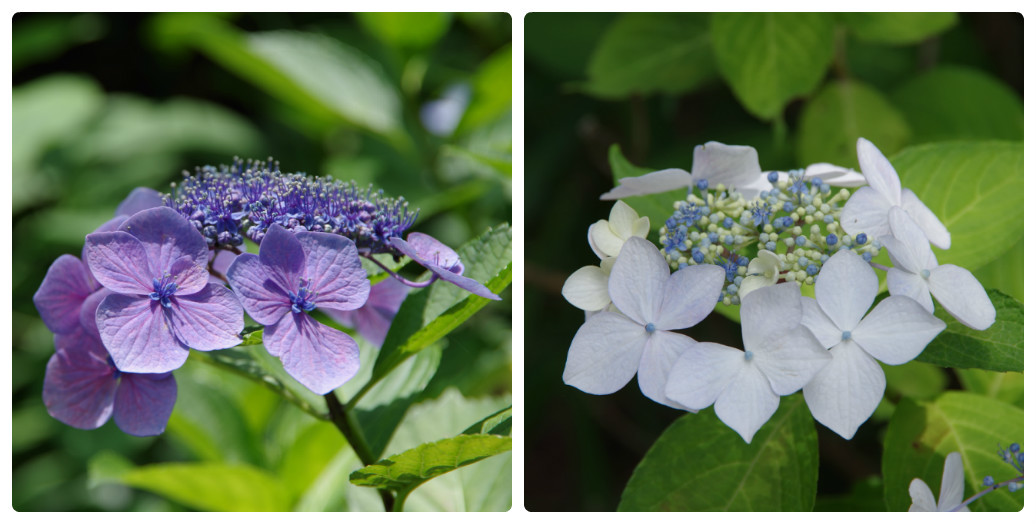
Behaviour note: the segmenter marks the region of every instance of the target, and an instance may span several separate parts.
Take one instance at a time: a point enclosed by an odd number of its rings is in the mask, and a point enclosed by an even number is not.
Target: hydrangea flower
[[[113,293],[102,300],[96,311],[96,319],[102,341],[120,370],[135,373],[163,373],[180,367],[188,357],[188,349],[211,350],[232,347],[240,342],[239,332],[243,329],[243,313],[240,305],[228,288],[208,283],[207,259],[208,249],[203,238],[188,222],[171,209],[160,207],[139,212],[124,222],[117,231],[91,234],[86,237],[85,258],[95,278]]]
[[[408,294],[410,287],[392,278],[387,278],[371,287],[367,301],[362,307],[349,311],[344,311],[333,309],[322,309],[329,317],[346,326],[356,329],[366,340],[379,347],[382,345],[394,318]]]
[[[800,324],[802,318],[801,295],[797,284],[785,283],[758,289],[747,295],[741,306],[741,317],[744,351],[716,343],[693,343],[673,364],[665,392],[668,398],[692,409],[702,409],[714,404],[717,417],[734,430],[749,444],[759,428],[777,411],[780,396],[793,393],[807,384],[816,373],[830,362],[831,358],[810,331]]]
[[[96,429],[113,417],[120,430],[136,436],[150,436],[162,433],[174,406],[177,394],[176,382],[171,373],[147,374],[123,373],[116,367],[99,340],[81,330],[69,334],[55,336],[56,352],[48,362],[44,379],[43,399],[48,412],[56,419],[68,425],[81,429]]]
[[[632,237],[646,238],[650,227],[649,217],[640,217],[635,210],[620,200],[613,205],[608,220],[601,220],[590,226],[588,233],[588,240],[591,248],[600,259],[617,256],[626,240]]]
[[[356,310],[367,301],[371,289],[353,242],[343,236],[305,231],[295,234],[273,224],[264,236],[258,255],[240,254],[228,270],[228,278],[246,312],[257,322],[264,325],[263,342],[270,354],[279,358],[289,374],[313,392],[323,395],[340,386],[353,377],[359,368],[359,350],[355,341],[346,334],[316,321],[308,313],[317,307],[342,310]]]
[[[951,452],[946,456],[940,489],[939,499],[937,503],[933,493],[927,484],[919,478],[913,479],[909,487],[909,491],[912,501],[908,511],[913,512],[948,512],[953,511],[970,512],[966,505],[957,509],[962,504],[965,484],[962,458],[959,452]]]
[[[891,365],[899,365],[913,360],[946,325],[908,297],[889,296],[868,312],[878,292],[878,279],[873,270],[860,256],[849,251],[839,251],[826,262],[816,281],[816,299],[803,297],[803,322],[830,353],[832,362],[817,373],[803,389],[805,399],[813,415],[818,421],[846,439],[851,439],[861,424],[867,420],[877,407],[883,395],[886,383],[883,371],[875,359]]]
[[[777,283],[782,265],[780,258],[773,252],[765,250],[760,250],[757,257],[749,262],[745,276],[738,290],[739,295],[742,300],[750,292],[760,288],[773,285]]]
[[[456,252],[429,235],[417,232],[409,234],[406,241],[400,238],[390,238],[390,244],[402,253],[433,273],[432,279],[441,279],[479,296],[494,300],[500,300],[500,297],[493,293],[481,283],[473,279],[462,276],[464,266]]]
[[[996,311],[984,289],[975,277],[966,269],[950,264],[939,265],[923,232],[904,209],[894,208],[888,213],[892,235],[881,238],[895,266],[889,269],[887,279],[890,294],[906,296],[916,301],[929,312],[934,312],[933,296],[956,319],[972,329],[985,330],[995,322]]]
[[[897,173],[891,164],[874,144],[863,138],[859,138],[857,143],[858,157],[862,172],[869,185],[856,191],[846,203],[842,211],[841,223],[846,232],[854,236],[860,233],[865,233],[872,238],[880,238],[890,233],[889,224],[889,209],[898,208],[904,209],[919,226],[928,240],[934,245],[942,249],[949,249],[951,242],[950,234],[934,213],[922,203],[913,191],[902,187]]]
[[[649,399],[675,407],[683,407],[665,398],[665,386],[669,370],[676,358],[694,343],[693,339],[670,331],[695,326],[713,310],[724,280],[724,271],[716,266],[692,266],[671,274],[663,256],[649,241],[634,236],[626,242],[616,260],[608,281],[608,291],[614,305],[621,313],[605,311],[591,317],[580,328],[572,341],[563,375],[565,383],[591,394],[610,394],[622,388],[637,374],[641,390]]]

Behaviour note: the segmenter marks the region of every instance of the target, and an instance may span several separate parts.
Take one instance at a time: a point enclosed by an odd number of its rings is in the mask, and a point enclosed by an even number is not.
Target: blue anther
[[[862,255],[863,260],[866,262],[870,262],[873,257],[873,255],[869,252],[864,252]]]
[[[734,240],[734,237],[729,234],[724,237],[723,242],[728,245],[733,244]]]
[[[826,194],[830,192],[831,191],[831,187],[828,183],[824,183],[820,185],[820,189],[821,193]]]
[[[834,219],[833,215],[825,215],[823,219],[824,222],[828,224],[833,223]]]
[[[692,259],[696,262],[694,263],[700,264],[704,262],[704,254],[697,248],[692,248]]]
[[[798,264],[802,267],[806,267],[809,263],[809,262],[807,258],[803,256],[798,259]]]
[[[767,250],[772,251],[776,251],[776,244],[774,241],[770,241],[765,244],[766,251]]]
[[[771,171],[767,176],[767,180],[772,184],[777,182],[779,178],[778,172],[775,171]]]
[[[731,284],[726,287],[726,292],[731,295],[736,295],[738,291],[738,287],[733,284]]]
[[[653,323],[649,323],[645,325],[645,331],[650,334],[655,333],[656,329],[655,325]]]
[[[861,233],[856,236],[855,240],[857,244],[865,244],[867,241],[867,236],[865,233]]]
[[[832,233],[826,236],[826,243],[830,246],[834,246],[838,241],[838,236]]]
[[[746,256],[740,256],[740,257],[737,262],[739,266],[746,266],[748,265],[750,261],[748,257]]]
[[[819,186],[824,182],[818,177],[814,177],[812,180],[812,184],[815,186]]]
[[[852,336],[852,335],[851,331],[843,331],[841,336],[842,340],[850,340]]]
[[[985,476],[983,480],[983,485],[989,487],[987,486],[992,486],[995,482],[992,476]]]
[[[785,202],[782,208],[784,212],[789,212],[789,213],[794,210],[794,205],[790,202]]]
[[[170,297],[173,296],[178,287],[176,283],[170,280],[166,280],[170,278],[167,274],[160,280],[154,277],[152,282],[154,291],[149,294],[149,298],[156,301],[159,301],[164,308],[171,308],[172,305]]]
[[[715,243],[718,242],[718,238],[719,240],[718,234],[714,232],[710,232],[709,234],[708,232],[708,239],[711,243]]]
[[[707,180],[703,179],[698,181],[697,180],[696,187],[700,190],[704,190],[708,189],[709,184]]]

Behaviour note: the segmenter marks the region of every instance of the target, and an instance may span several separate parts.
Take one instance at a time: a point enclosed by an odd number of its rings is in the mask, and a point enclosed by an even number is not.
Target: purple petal
[[[265,267],[266,274],[264,280],[269,279],[286,291],[297,291],[300,278],[305,268],[305,254],[299,241],[293,233],[274,223],[268,230],[261,243],[259,253],[259,259]]]
[[[309,290],[316,293],[315,304],[320,307],[342,310],[353,310],[359,308],[367,301],[371,287],[361,263],[354,243],[349,239],[339,235],[314,232],[303,232],[296,235],[305,255],[305,278],[310,280]]]
[[[410,287],[399,282],[392,278],[388,278],[372,287],[367,301],[361,308],[351,311],[342,311],[330,309],[322,310],[330,317],[343,325],[354,328],[368,341],[377,346],[381,346],[395,316],[408,293]]]
[[[241,340],[239,334],[244,327],[243,310],[233,292],[223,286],[215,284],[207,284],[202,290],[195,294],[183,296],[176,295],[168,311],[170,323],[178,339],[189,347],[204,351],[228,348],[239,344]]]
[[[114,419],[119,428],[127,434],[138,436],[151,436],[161,434],[164,430],[175,403],[177,395],[177,386],[172,373],[146,374],[122,373],[120,383],[116,391],[114,401]]]
[[[43,390],[43,400],[51,416],[68,425],[81,429],[94,429],[104,424],[111,415],[117,383],[113,370],[107,362],[107,353],[97,340],[83,335],[81,331],[73,336],[55,336],[56,351],[47,364]]]
[[[116,292],[125,294],[146,295],[153,291],[152,279],[157,273],[149,262],[147,252],[141,242],[131,235],[121,231],[106,233],[96,233],[87,235],[84,251],[85,260],[94,277],[104,286]]]
[[[137,238],[146,250],[148,259],[157,273],[167,272],[175,260],[185,257],[189,257],[198,264],[203,265],[207,262],[208,248],[204,237],[184,218],[171,208],[165,207],[158,207],[136,213],[123,223],[119,230],[127,232]]]
[[[114,292],[106,288],[100,288],[86,298],[81,307],[79,317],[81,328],[88,334],[98,340],[101,340],[97,324],[96,312],[99,305],[106,297]]]
[[[417,254],[417,258],[412,257],[427,268],[429,264],[457,272],[455,273],[462,274],[464,267],[460,262],[459,257],[456,252],[433,237],[422,233],[415,232],[408,235],[407,242],[414,250]]]
[[[287,294],[287,290],[281,287],[270,278],[269,267],[262,263],[259,256],[251,254],[242,254],[232,263],[227,272],[227,277],[243,308],[252,318],[261,324],[268,325],[274,324],[280,320],[290,308],[291,303]]]
[[[148,209],[164,206],[162,194],[153,189],[145,187],[137,187],[120,203],[116,210],[116,216],[123,215],[127,217]]]
[[[117,231],[120,226],[124,223],[128,216],[119,215],[107,221],[95,229],[92,233],[101,233]],[[86,246],[85,243],[81,253],[82,260],[86,261]]]
[[[302,384],[315,393],[323,395],[342,385],[356,374],[359,367],[359,350],[355,341],[344,333],[319,323],[304,313],[297,314],[293,313],[284,316],[281,321],[264,329],[264,344],[271,354],[280,358],[286,371]]]
[[[45,324],[53,333],[69,333],[79,326],[79,314],[83,301],[98,287],[86,267],[79,259],[71,255],[62,255],[49,267],[40,287],[33,297],[33,301]]]
[[[235,261],[239,254],[223,249],[218,249],[210,253],[210,260],[213,270],[217,273],[225,276],[227,273],[231,264]],[[243,248],[246,246],[240,246]]]
[[[188,348],[175,338],[163,307],[158,302],[147,297],[138,297],[116,294],[112,294],[105,298],[98,307],[96,315],[101,339],[119,370],[134,373],[163,373],[179,368],[188,358]]]
[[[428,268],[443,280],[451,283],[463,289],[481,297],[493,300],[502,300],[499,296],[495,294],[484,285],[476,280],[453,273],[444,269],[433,266]]]
[[[176,295],[182,295],[192,294],[202,290],[209,282],[209,274],[207,268],[188,257],[183,257],[173,262],[168,271],[173,278],[177,286]]]

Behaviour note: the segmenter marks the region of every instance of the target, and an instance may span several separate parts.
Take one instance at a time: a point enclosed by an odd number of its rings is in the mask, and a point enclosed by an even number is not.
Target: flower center
[[[167,308],[171,307],[170,297],[173,296],[178,287],[169,274],[165,274],[161,279],[153,278],[153,292],[148,295],[152,300],[159,301],[163,307]]]
[[[850,340],[852,335],[850,330],[849,332],[848,330],[842,332],[842,336],[841,337],[843,341],[848,340]]]
[[[655,333],[656,329],[655,325],[653,323],[649,323],[645,325],[645,331],[650,334]]]
[[[317,307],[312,300],[316,298],[317,294],[308,290],[308,286],[312,282],[300,279],[298,292],[296,293],[289,291],[288,296],[291,302],[291,308],[294,313],[301,313],[304,311],[311,311]]]
[[[925,269],[921,271],[920,274],[924,279],[928,279],[930,275],[930,271],[926,269]]]
[[[745,353],[744,357],[746,362],[750,362],[753,358],[754,356],[753,352],[746,350]]]

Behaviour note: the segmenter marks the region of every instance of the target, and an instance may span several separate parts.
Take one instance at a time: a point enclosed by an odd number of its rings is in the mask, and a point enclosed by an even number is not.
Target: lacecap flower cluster
[[[579,269],[566,282],[561,292],[569,302],[585,311],[587,318],[572,340],[563,377],[566,383],[592,394],[613,394],[636,375],[643,394],[657,402],[693,412],[714,405],[717,416],[748,442],[777,409],[780,397],[801,390],[815,419],[848,440],[876,409],[885,389],[885,377],[878,361],[897,366],[913,360],[947,325],[934,316],[933,296],[952,316],[971,329],[984,330],[994,323],[996,311],[982,286],[966,268],[938,263],[931,247],[949,249],[950,232],[910,189],[902,188],[896,170],[872,143],[862,138],[857,143],[861,173],[827,163],[788,172],[762,171],[754,148],[710,142],[695,149],[693,170],[669,169],[620,180],[619,186],[601,197],[607,200],[685,189],[687,198],[674,202],[673,213],[658,230],[660,247],[646,241],[651,225],[626,203],[617,200],[609,217],[590,226],[587,239],[601,263]],[[739,306],[744,349],[694,340],[675,331],[700,323],[719,304]],[[876,270],[885,271],[890,296],[872,307],[880,289]],[[886,267],[873,261],[883,248],[888,251],[894,267]]]
[[[97,429],[111,417],[124,432],[140,436],[161,434],[174,406],[178,389],[172,372],[185,364],[190,350],[213,351],[241,344],[246,314],[263,328],[263,346],[281,361],[287,373],[316,394],[327,394],[353,377],[359,368],[359,347],[350,335],[315,320],[309,313],[318,308],[379,346],[409,289],[443,280],[485,298],[500,299],[482,284],[463,275],[464,267],[454,250],[421,232],[402,237],[417,219],[405,200],[324,177],[280,172],[276,163],[235,160],[230,166],[200,168],[166,194],[138,187],[118,206],[115,217],[86,236],[81,258],[64,254],[51,265],[33,300],[46,326],[54,333],[55,353],[47,364],[43,395],[48,412],[58,420],[81,429]],[[387,268],[374,254],[408,257],[431,272],[431,278],[416,283]],[[391,276],[372,287],[361,262],[363,256],[381,267]],[[259,245],[258,254],[246,253],[245,237]]]

